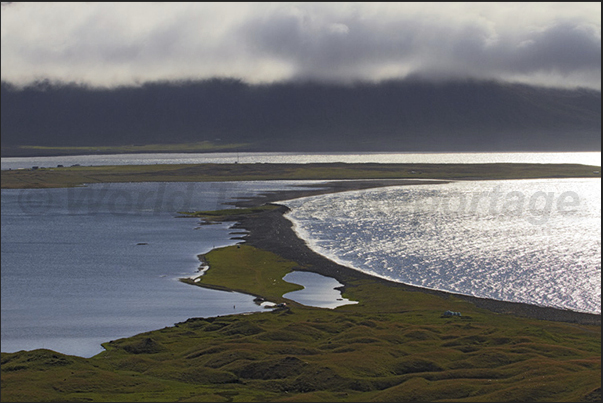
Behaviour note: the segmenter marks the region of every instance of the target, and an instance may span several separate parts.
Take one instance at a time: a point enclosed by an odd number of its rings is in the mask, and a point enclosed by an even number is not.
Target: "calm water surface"
[[[304,289],[287,293],[282,296],[304,305],[317,307],[330,308],[335,308],[339,306],[358,303],[358,301],[352,301],[342,297],[340,291],[336,288],[344,286],[336,280],[316,273],[297,271],[293,271],[282,277],[287,282],[304,285]]]
[[[175,218],[176,211],[227,208],[222,202],[268,190],[285,188],[290,182],[240,182],[236,183],[132,183],[93,185],[84,188],[35,190],[2,190],[1,269],[1,351],[11,352],[23,349],[47,348],[69,354],[91,356],[103,350],[100,343],[168,326],[191,317],[214,316],[261,310],[248,295],[215,291],[183,284],[176,279],[194,274],[200,265],[196,255],[217,247],[231,244],[229,224],[200,226],[195,218]]]

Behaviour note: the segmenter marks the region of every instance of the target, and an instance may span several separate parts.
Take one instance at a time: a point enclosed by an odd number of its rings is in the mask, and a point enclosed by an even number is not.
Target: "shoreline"
[[[248,233],[236,239],[241,239],[251,246],[271,252],[284,258],[298,263],[302,266],[297,270],[313,272],[336,279],[345,286],[355,280],[368,279],[386,284],[404,291],[428,293],[446,298],[455,297],[471,302],[477,307],[501,314],[507,314],[535,319],[601,326],[601,315],[516,302],[504,301],[453,293],[414,286],[385,279],[339,264],[313,251],[294,231],[292,222],[284,216],[289,211],[288,207],[278,204],[278,201],[323,194],[390,186],[444,183],[451,181],[391,180],[359,180],[357,181],[332,181],[324,183],[321,188],[316,189],[316,185],[307,185],[309,189],[287,190],[261,194],[250,198],[238,200],[228,203],[237,207],[255,207],[268,203],[278,205],[276,209],[257,215],[236,217],[233,229],[245,229]]]

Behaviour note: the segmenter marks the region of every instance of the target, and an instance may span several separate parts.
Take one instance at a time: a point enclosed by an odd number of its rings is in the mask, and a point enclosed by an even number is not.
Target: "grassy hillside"
[[[451,296],[446,298],[421,292],[404,291],[377,280],[359,280],[346,285],[344,297],[360,302],[332,310],[306,307],[282,298],[281,294],[297,287],[279,280],[283,274],[299,267],[296,263],[259,249],[243,245],[214,250],[205,256],[211,267],[199,285],[230,288],[266,297],[275,302],[287,302],[287,308],[261,313],[189,320],[167,328],[105,343],[106,351],[90,359],[68,356],[46,350],[2,354],[2,401],[403,401],[600,401],[601,351],[600,327],[541,321],[491,313]],[[441,317],[448,309],[462,312],[462,317]]]

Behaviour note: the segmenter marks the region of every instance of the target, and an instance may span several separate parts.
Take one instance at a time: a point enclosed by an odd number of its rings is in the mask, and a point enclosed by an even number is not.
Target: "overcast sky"
[[[82,83],[94,86],[136,85],[147,81],[233,77],[252,83],[307,79],[342,82],[361,80],[375,81],[416,76],[433,79],[464,78],[493,79],[563,87],[582,86],[601,90],[601,2],[589,3],[23,3],[1,4],[1,80],[21,85],[40,79]]]

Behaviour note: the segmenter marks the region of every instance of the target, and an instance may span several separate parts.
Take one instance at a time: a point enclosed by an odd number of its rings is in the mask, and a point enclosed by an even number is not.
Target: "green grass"
[[[295,262],[287,261],[273,254],[245,245],[237,245],[239,246],[216,249],[205,255],[203,260],[211,267],[227,267],[227,269],[210,269],[201,277],[199,283],[195,283],[188,279],[182,280],[189,283],[203,286],[237,291],[250,294],[262,296],[276,302],[283,302],[281,296],[285,293],[302,289],[301,286],[286,282],[281,278],[298,266]]]
[[[542,321],[497,314],[477,308],[470,303],[453,297],[441,297],[426,293],[407,291],[375,279],[353,281],[346,285],[344,297],[360,302],[332,310],[307,307],[288,301],[288,309],[243,315],[191,319],[175,326],[105,343],[106,351],[89,359],[63,355],[46,350],[2,354],[2,401],[379,401],[600,401],[601,351],[600,327]],[[299,266],[271,253],[248,246],[219,248],[205,255],[210,268],[198,285],[229,288],[279,301],[286,301],[281,295],[298,287],[282,281],[282,276]],[[441,313],[449,309],[463,312],[463,317],[442,318]]]
[[[193,182],[271,180],[324,180],[347,179],[459,179],[464,180],[497,179],[561,178],[568,177],[600,177],[600,167],[576,164],[358,164],[331,163],[327,164],[172,164],[78,167],[49,168],[34,170],[4,170],[1,174],[1,188],[47,188],[79,186],[90,183],[135,182]]]

